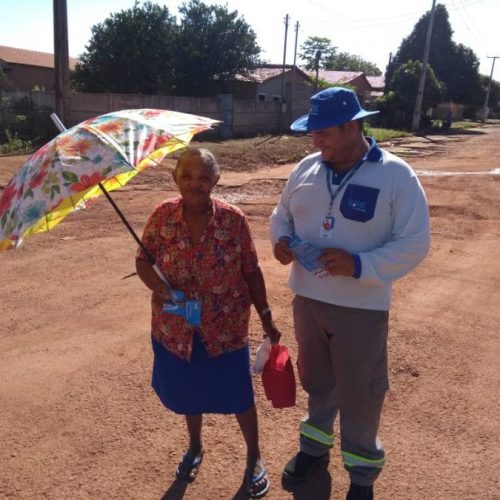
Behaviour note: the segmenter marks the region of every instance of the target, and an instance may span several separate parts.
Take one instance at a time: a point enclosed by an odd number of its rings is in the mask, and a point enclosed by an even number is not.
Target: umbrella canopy
[[[33,154],[8,183],[0,199],[0,250],[18,247],[27,236],[36,233],[49,231],[67,215],[77,209],[86,207],[89,202],[104,192],[120,188],[147,166],[159,163],[168,154],[187,146],[194,134],[210,128],[220,122],[204,117],[166,110],[146,109],[115,111],[83,122],[63,132]]]

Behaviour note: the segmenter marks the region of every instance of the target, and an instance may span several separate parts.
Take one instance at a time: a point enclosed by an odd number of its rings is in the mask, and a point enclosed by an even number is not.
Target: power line
[[[413,11],[415,12],[410,12],[393,16],[385,16],[369,18],[346,19],[333,21],[328,19],[303,19],[303,22],[318,24],[327,24],[339,29],[366,28],[384,26],[401,22],[403,20],[422,15],[422,11]],[[466,7],[485,2],[483,0],[470,0],[467,4],[462,3],[463,7]],[[454,4],[451,9],[458,11],[460,9]]]
[[[345,30],[369,28],[378,28],[385,26],[397,24],[403,21],[413,19],[414,15],[406,15],[395,18],[386,18],[386,20],[372,19],[374,20],[345,21],[333,21],[326,19],[302,19],[302,21],[310,24],[327,25],[337,30],[345,29]]]
[[[469,20],[473,28],[480,37],[481,35],[481,34],[476,25],[473,19],[470,15],[464,2],[464,0],[458,0],[463,9],[464,12],[466,16]]]
[[[451,0],[452,4],[457,12],[464,25],[468,31],[472,34],[472,31],[469,26],[462,14],[459,8],[456,6],[455,1],[456,0]]]
[[[462,21],[465,27],[474,38],[482,45],[484,49],[486,49],[486,45],[483,40],[481,36],[477,36],[477,34],[473,32],[465,18],[462,14],[461,9],[456,6],[455,1],[455,0],[451,0],[452,3],[458,15]],[[465,5],[464,5],[462,0],[457,0],[458,2],[459,1],[463,8],[464,14],[466,14]]]
[[[341,14],[340,12],[327,6],[315,0],[306,0],[310,3],[312,3],[324,9],[334,13],[338,15],[342,15]]]

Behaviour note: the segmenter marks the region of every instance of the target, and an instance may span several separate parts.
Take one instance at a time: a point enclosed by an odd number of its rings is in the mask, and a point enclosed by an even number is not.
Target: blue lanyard
[[[365,161],[366,157],[358,162],[347,174],[342,180],[335,191],[333,191],[332,184],[332,169],[329,167],[327,167],[327,186],[330,196],[330,202],[328,211],[328,215],[331,215],[332,210],[334,201],[338,195],[347,183],[354,175],[359,169]]]

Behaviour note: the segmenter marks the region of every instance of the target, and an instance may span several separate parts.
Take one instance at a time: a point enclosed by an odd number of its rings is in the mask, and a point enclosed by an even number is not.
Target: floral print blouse
[[[244,347],[248,342],[248,330],[251,301],[248,287],[243,274],[255,271],[258,267],[257,255],[246,218],[240,209],[223,201],[212,198],[212,215],[207,228],[197,244],[193,244],[183,217],[183,199],[180,197],[164,201],[151,214],[144,230],[142,241],[173,288],[184,292],[186,299],[201,300],[201,326],[197,327],[209,356],[212,357]],[[194,327],[188,324],[183,317],[162,312],[162,304],[152,299],[152,336],[168,350],[179,357],[189,360],[191,356]],[[138,258],[146,259],[140,248]]]

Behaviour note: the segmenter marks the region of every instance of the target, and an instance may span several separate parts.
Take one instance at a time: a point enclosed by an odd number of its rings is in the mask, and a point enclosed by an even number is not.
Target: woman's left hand
[[[269,337],[272,344],[278,344],[281,336],[280,332],[277,328],[272,319],[271,314],[265,314],[261,319],[263,329],[265,333],[263,337]]]

